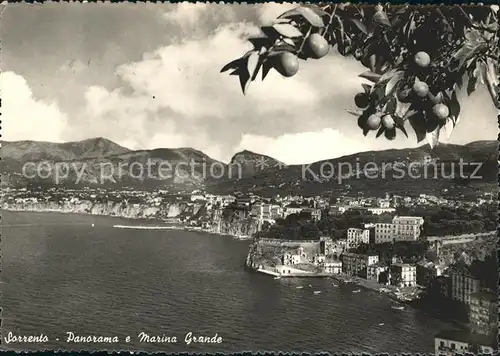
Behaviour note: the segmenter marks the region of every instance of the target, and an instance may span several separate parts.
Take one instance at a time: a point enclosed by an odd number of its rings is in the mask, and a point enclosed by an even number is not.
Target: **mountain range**
[[[287,165],[274,158],[246,150],[236,153],[228,164],[214,159],[200,151],[189,147],[145,150],[131,150],[104,138],[100,137],[81,141],[61,143],[30,141],[1,141],[0,171],[2,175],[2,186],[19,187],[34,184],[52,185],[59,184],[69,187],[100,186],[114,188],[188,190],[204,188],[209,191],[224,193],[250,191],[264,195],[287,193],[313,194],[344,191],[371,193],[377,195],[387,191],[403,193],[436,193],[446,189],[458,189],[462,191],[496,190],[498,165],[498,141],[478,141],[463,145],[441,144],[433,149],[426,145],[415,148],[364,152],[317,162],[310,165]],[[469,174],[483,177],[476,179],[458,176],[458,166],[461,160],[469,165],[463,169]],[[444,178],[443,174],[450,175],[451,169],[455,169],[455,176]],[[401,170],[413,173],[399,177]],[[472,163],[480,165],[478,172],[474,172],[475,168]],[[343,167],[341,179],[338,173],[339,167]],[[37,168],[41,174],[35,174]]]

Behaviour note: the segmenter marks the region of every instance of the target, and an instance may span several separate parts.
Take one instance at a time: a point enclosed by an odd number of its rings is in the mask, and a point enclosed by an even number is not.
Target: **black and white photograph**
[[[435,6],[340,3],[231,3],[79,2],[7,3],[0,4],[1,191],[0,346],[1,351],[86,351],[201,354],[234,353],[424,354],[428,355],[495,354],[498,349],[498,274],[497,246],[500,85],[499,6],[494,4]]]

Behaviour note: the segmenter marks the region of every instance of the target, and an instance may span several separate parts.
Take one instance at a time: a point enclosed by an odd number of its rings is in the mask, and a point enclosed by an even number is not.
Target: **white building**
[[[422,217],[400,216],[393,217],[392,223],[379,223],[375,224],[375,243],[384,243],[396,241],[415,241],[419,238],[424,220]]]
[[[262,221],[269,220],[274,220],[278,218],[283,216],[283,209],[281,206],[273,204],[254,204],[252,207],[252,215],[256,217],[257,219]]]
[[[367,244],[369,243],[370,231],[369,229],[353,228],[349,228],[347,231],[347,248],[349,249],[358,247],[361,244]]]
[[[486,335],[477,334],[465,331],[453,330],[443,330],[434,336],[435,352],[436,356],[444,355],[449,356],[469,354],[489,354],[493,355],[494,348],[496,348],[498,344],[496,340],[496,334],[493,338]]]
[[[300,207],[285,207],[283,216],[285,219],[288,215],[295,214],[300,214],[304,208]]]
[[[339,260],[326,260],[323,265],[326,273],[338,274],[342,272],[342,262]]]
[[[380,215],[384,213],[395,213],[396,209],[395,208],[385,207],[370,207],[366,209],[374,215]]]
[[[405,287],[416,286],[416,266],[414,265],[403,263],[398,263],[391,265],[390,274],[391,284],[400,287]]]

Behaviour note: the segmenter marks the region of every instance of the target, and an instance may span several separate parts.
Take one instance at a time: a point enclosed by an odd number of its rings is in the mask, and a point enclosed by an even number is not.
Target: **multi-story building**
[[[421,228],[424,223],[424,219],[422,217],[402,216],[397,216],[393,218],[393,223],[396,227],[397,240],[408,241],[413,241],[417,240],[421,232]]]
[[[278,218],[283,216],[283,210],[281,206],[274,204],[254,204],[252,207],[252,215],[256,217],[259,220],[263,221],[270,220],[274,220]]]
[[[480,289],[480,280],[475,278],[465,271],[453,271],[451,274],[451,295],[452,299],[460,301],[466,304],[470,304],[470,295],[479,291]]]
[[[311,214],[310,215],[311,220],[316,221],[322,220],[321,219],[321,209],[313,208],[304,208],[301,213]]]
[[[428,287],[430,286],[432,282],[436,277],[441,276],[444,270],[444,266],[438,265],[431,262],[423,263],[425,262],[421,262],[416,264],[416,273],[417,283],[419,286]]]
[[[396,240],[396,228],[395,224],[389,223],[378,223],[376,224],[375,225],[375,243],[385,243],[392,242]]]
[[[285,207],[284,212],[284,217],[287,217],[288,215],[295,214],[300,214],[304,208],[302,207]]]
[[[484,291],[474,293],[470,294],[469,315],[470,326],[472,331],[481,334],[491,335],[498,326],[498,296],[493,293]]]
[[[389,271],[388,270],[388,266],[379,262],[374,264],[367,266],[367,279],[374,280],[378,282],[380,282],[380,277],[381,273]]]
[[[323,265],[326,273],[338,274],[342,272],[342,261],[338,260],[325,260]]]
[[[391,265],[390,270],[390,281],[391,285],[395,285],[401,287],[407,287],[416,285],[416,266],[411,264],[403,263],[397,263]]]
[[[424,221],[422,217],[401,216],[397,216],[393,218],[392,223],[379,223],[375,224],[375,243],[384,243],[396,241],[414,241],[419,238],[421,231],[421,226],[423,225]]]
[[[378,255],[367,255],[351,253],[343,253],[341,257],[342,261],[342,271],[347,274],[351,276],[355,276],[366,277],[367,271],[367,266],[373,265],[379,261]]]
[[[370,234],[370,230],[368,229],[354,228],[349,228],[347,231],[347,248],[350,248],[349,249],[358,247],[361,244],[368,244],[369,242]]]
[[[456,330],[444,330],[435,335],[434,339],[435,351],[436,356],[444,355],[449,356],[454,356],[458,354],[463,355],[469,353],[478,355],[481,354],[493,354],[494,348],[497,347],[495,338],[480,334]]]
[[[393,213],[396,211],[395,208],[385,207],[368,207],[367,210],[373,214],[376,215],[380,215],[386,213]]]

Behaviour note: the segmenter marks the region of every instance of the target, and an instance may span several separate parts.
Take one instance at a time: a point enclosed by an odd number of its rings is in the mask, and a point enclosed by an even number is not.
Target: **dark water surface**
[[[390,300],[376,292],[368,291],[352,294],[354,287],[349,285],[333,288],[330,279],[285,279],[279,280],[245,271],[242,266],[250,242],[202,233],[167,230],[134,230],[113,228],[114,224],[134,225],[138,222],[117,218],[49,213],[24,213],[2,212],[2,243],[3,267],[1,273],[1,305],[3,309],[2,338],[10,332],[17,335],[48,335],[49,341],[43,344],[11,343],[1,347],[15,349],[79,349],[136,350],[178,352],[265,350],[351,352],[433,352],[433,334],[451,325],[410,308],[402,311],[392,309]],[[120,342],[113,344],[78,344],[66,342],[66,334],[70,331],[83,336],[89,335],[118,336]],[[222,336],[222,343],[209,345],[185,345],[184,338],[189,331],[196,335]],[[142,332],[152,335],[177,336],[177,344],[139,343],[137,335]],[[322,294],[314,295],[313,290],[321,290]],[[130,343],[124,342],[129,334]]]

